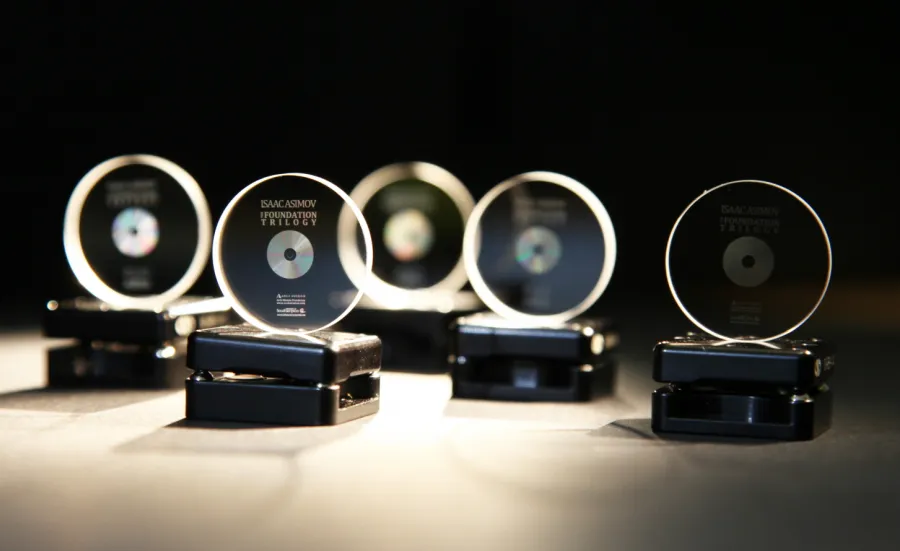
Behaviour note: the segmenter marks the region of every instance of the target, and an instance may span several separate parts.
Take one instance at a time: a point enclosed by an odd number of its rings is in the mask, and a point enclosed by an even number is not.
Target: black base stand
[[[180,388],[185,379],[184,342],[179,343],[181,350],[172,345],[159,346],[108,344],[95,341],[89,344],[82,343],[52,348],[47,353],[47,383],[49,387],[60,388],[138,388],[145,389],[168,388]]]
[[[439,373],[447,371],[448,340],[447,329],[451,322],[459,317],[480,310],[483,306],[475,294],[470,292],[460,292],[434,301],[415,305],[411,307],[395,309],[379,305],[364,298],[340,323],[340,330],[357,333],[377,333],[382,341],[382,369],[414,372]]]
[[[519,327],[496,315],[483,313],[457,319],[451,326],[449,362],[453,384],[453,397],[460,398],[523,401],[587,401],[613,392],[615,384],[615,364],[609,353],[618,345],[618,334],[607,320],[582,318],[554,327]]]
[[[234,313],[222,303],[207,303],[209,297],[185,297],[160,310],[143,310],[135,309],[117,310],[96,299],[80,298],[61,302],[49,301],[43,320],[44,335],[51,338],[75,339],[76,343],[50,349],[47,356],[47,372],[48,386],[64,388],[181,388],[185,377],[185,355],[188,335],[197,328],[206,328],[233,322]]]
[[[651,425],[654,432],[790,440],[811,440],[824,432],[831,426],[832,408],[832,393],[826,383],[834,371],[835,353],[828,344],[818,339],[802,340],[784,339],[762,344],[726,342],[692,334],[658,343],[654,352],[654,380],[669,384],[653,392]]]
[[[376,336],[324,331],[307,336],[277,335],[263,332],[249,325],[232,325],[194,332],[188,340],[187,365],[195,371],[186,382],[186,416],[187,420],[220,421],[277,425],[309,426],[338,424],[377,413],[380,403],[380,388],[381,342]]]

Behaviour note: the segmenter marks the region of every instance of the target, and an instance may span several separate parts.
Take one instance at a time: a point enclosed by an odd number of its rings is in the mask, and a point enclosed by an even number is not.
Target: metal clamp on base
[[[668,384],[653,393],[651,422],[654,432],[793,440],[810,440],[825,432],[831,426],[832,408],[832,393],[827,383],[834,371],[835,357],[833,349],[824,341],[817,339],[804,340],[784,339],[761,343],[722,341],[694,335],[659,342],[654,349],[654,381]]]
[[[195,371],[186,382],[186,418],[190,420],[221,421],[300,426],[334,425],[377,413],[380,403],[380,388],[381,342],[377,336],[325,331],[309,335],[287,335],[267,333],[249,325],[232,325],[194,332],[188,340],[187,366]]]
[[[48,386],[56,387],[180,388],[183,383],[187,337],[194,329],[211,327],[233,322],[234,313],[221,303],[208,303],[207,297],[184,297],[162,309],[116,309],[97,299],[81,298],[61,302],[53,301],[48,302],[43,321],[43,335],[52,338],[77,339],[76,343],[50,349],[47,358]]]
[[[586,401],[613,392],[615,380],[615,366],[609,354],[618,344],[618,334],[607,320],[580,318],[552,327],[522,327],[493,314],[477,314],[457,319],[450,327],[451,354],[448,358],[453,382],[453,396],[459,398],[529,401]]]

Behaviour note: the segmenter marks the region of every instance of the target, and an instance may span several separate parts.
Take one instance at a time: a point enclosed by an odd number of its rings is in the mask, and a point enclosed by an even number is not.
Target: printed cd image
[[[366,288],[367,297],[378,303],[395,307],[421,302],[437,295],[457,292],[467,283],[467,277],[462,256],[462,238],[468,217],[474,205],[473,198],[461,181],[444,169],[428,163],[416,162],[387,165],[366,176],[352,191],[350,196],[359,207],[375,235],[372,275]],[[363,244],[358,237],[351,211],[346,207],[341,214],[340,237],[340,255],[351,274],[362,274]]]
[[[270,267],[278,275],[286,279],[295,279],[302,276],[308,272],[312,265],[314,257],[312,245],[308,238],[301,233],[293,230],[285,230],[275,235],[269,243],[267,250],[267,256]]]
[[[125,255],[134,258],[140,258],[148,255],[155,249],[159,239],[159,228],[157,220],[150,212],[142,208],[131,207],[125,209],[118,214],[113,221],[112,230],[113,241],[120,252]]]
[[[89,171],[77,185],[70,198],[65,212],[63,241],[67,259],[79,283],[94,297],[116,308],[158,308],[177,299],[189,291],[202,273],[207,263],[212,241],[212,220],[206,199],[198,184],[184,169],[165,159],[150,155],[127,155],[108,160]]]
[[[404,263],[420,260],[430,252],[434,242],[434,231],[433,226],[427,216],[417,209],[405,209],[391,216],[384,225],[383,238],[386,248],[397,261]]]
[[[552,325],[568,321],[591,307],[603,293],[611,280],[616,258],[616,239],[612,222],[603,204],[586,186],[564,175],[548,172],[531,172],[514,177],[493,188],[476,204],[464,233],[464,261],[469,278],[476,293],[492,311],[516,323],[531,325]]]
[[[782,337],[797,329],[814,313],[824,296],[830,281],[832,261],[831,246],[826,230],[819,217],[809,204],[792,191],[770,182],[745,180],[725,183],[705,192],[691,203],[678,219],[671,232],[666,251],[666,276],[672,294],[679,307],[692,323],[712,336],[725,340],[764,342]]]
[[[338,218],[346,205],[352,216],[351,230],[358,233],[366,248],[362,271],[372,271],[372,241],[368,226],[359,209],[349,196],[329,181],[307,174],[291,173],[270,176],[252,183],[234,197],[223,212],[216,227],[212,250],[214,272],[220,288],[234,310],[247,322],[269,333],[304,334],[327,328],[346,316],[358,302],[364,293],[342,264],[338,252]],[[360,285],[366,284],[364,273]]]
[[[528,272],[537,275],[546,273],[555,267],[561,257],[562,251],[561,245],[556,233],[546,227],[538,226],[532,226],[522,232],[516,242],[516,259]]]

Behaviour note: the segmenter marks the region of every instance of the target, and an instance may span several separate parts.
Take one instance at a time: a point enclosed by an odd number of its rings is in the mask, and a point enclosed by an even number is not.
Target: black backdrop
[[[398,160],[426,160],[446,167],[468,184],[476,197],[504,178],[528,170],[558,170],[588,184],[606,204],[617,226],[621,257],[607,297],[642,297],[667,301],[662,259],[667,233],[681,209],[706,187],[737,178],[769,179],[794,189],[814,204],[831,232],[835,255],[835,282],[889,280],[900,275],[896,241],[898,115],[893,14],[886,8],[843,4],[807,12],[763,9],[760,3],[725,3],[713,9],[686,9],[680,2],[293,2],[291,8],[269,13],[247,3],[227,9],[182,6],[176,13],[128,2],[29,3],[10,16],[14,61],[2,77],[8,177],[0,196],[3,311],[30,320],[45,299],[77,292],[62,252],[61,221],[68,194],[86,170],[108,157],[145,151],[169,158],[190,171],[205,189],[216,217],[234,193],[258,177],[285,170],[320,174],[349,190],[368,171]],[[208,273],[197,290],[211,293],[216,285]]]

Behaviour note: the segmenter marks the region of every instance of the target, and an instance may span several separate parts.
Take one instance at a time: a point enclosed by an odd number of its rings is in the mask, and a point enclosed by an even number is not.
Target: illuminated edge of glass
[[[444,168],[425,162],[392,163],[367,175],[349,194],[362,211],[370,199],[382,189],[401,180],[416,179],[436,187],[450,197],[456,206],[465,225],[475,205],[474,199],[463,183],[455,176]],[[421,302],[429,303],[438,300],[438,296],[455,293],[464,287],[468,280],[464,260],[461,255],[456,264],[444,279],[427,288],[407,289],[390,284],[373,273],[369,273],[365,288],[366,296],[377,304],[389,307],[404,307]],[[363,273],[363,260],[359,254],[356,231],[348,209],[342,209],[339,221],[338,250],[340,259],[351,279],[360,279],[358,274]]]
[[[688,205],[675,222],[668,238],[665,255],[665,269],[667,284],[672,295],[677,305],[684,315],[697,327],[708,334],[724,341],[739,343],[766,343],[788,335],[804,324],[818,308],[824,298],[829,286],[832,272],[832,250],[829,237],[826,228],[815,210],[800,196],[786,187],[768,181],[756,180],[737,180],[724,183],[705,191]],[[690,313],[680,300],[672,282],[670,267],[670,257],[672,241],[682,219],[693,206],[704,197],[710,193],[726,186],[742,183],[747,183],[767,185],[787,193],[799,201],[812,215],[819,226],[826,243],[828,266],[826,280],[819,298],[809,312],[797,323],[783,332],[772,336],[755,339],[743,339],[726,336],[718,333],[708,328]]]
[[[355,216],[362,229],[366,253],[364,269],[368,278],[372,268],[373,245],[369,229],[360,209],[346,193],[334,184],[320,177],[302,173],[282,173],[268,176],[251,183],[238,193],[227,205],[216,226],[212,247],[212,258],[215,277],[222,292],[238,315],[248,323],[271,334],[305,335],[325,329],[337,323],[352,311],[363,295],[363,287],[357,284],[357,292],[344,311],[329,323],[314,329],[286,329],[273,326],[258,319],[243,306],[232,291],[222,265],[221,254],[221,235],[231,213],[239,201],[252,189],[269,180],[282,177],[293,177],[312,181],[327,187],[341,198]]]
[[[77,280],[91,295],[115,308],[128,309],[157,309],[183,296],[196,282],[202,274],[209,257],[212,239],[212,219],[207,201],[199,185],[193,177],[182,168],[169,160],[154,155],[134,154],[112,158],[94,167],[77,184],[70,198],[64,215],[63,234],[64,249],[69,264]],[[102,179],[114,170],[131,165],[142,165],[154,167],[172,177],[187,194],[194,208],[198,223],[198,241],[193,258],[185,274],[169,289],[160,294],[137,297],[122,294],[108,286],[93,270],[87,260],[81,243],[80,224],[84,204],[89,194]]]
[[[553,172],[535,171],[522,174],[509,179],[492,188],[475,206],[466,225],[463,244],[463,255],[468,276],[474,290],[486,305],[496,314],[524,325],[535,326],[546,326],[564,323],[576,317],[592,306],[605,291],[611,279],[615,265],[617,253],[617,246],[613,223],[605,207],[596,195],[583,184],[567,176]],[[594,215],[600,226],[605,247],[605,261],[596,285],[586,297],[577,305],[565,311],[554,314],[542,315],[529,314],[510,307],[492,292],[478,269],[477,262],[480,249],[480,221],[489,205],[504,192],[518,185],[530,182],[540,182],[553,184],[564,188],[573,193],[586,204]]]

